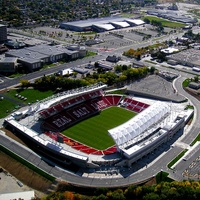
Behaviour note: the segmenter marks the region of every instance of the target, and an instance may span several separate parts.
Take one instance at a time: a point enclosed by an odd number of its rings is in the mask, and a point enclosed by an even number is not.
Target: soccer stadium
[[[31,149],[46,159],[47,162],[57,165],[69,170],[74,171],[81,169],[98,171],[101,166],[112,166],[113,173],[119,174],[118,168],[122,167],[129,167],[140,159],[147,155],[164,143],[168,141],[183,128],[193,114],[193,110],[187,109],[183,106],[174,105],[170,102],[139,100],[135,97],[115,94],[106,94],[107,85],[98,82],[98,84],[62,92],[34,104],[30,105],[26,108],[13,114],[4,120],[4,126],[9,129],[25,141]]]

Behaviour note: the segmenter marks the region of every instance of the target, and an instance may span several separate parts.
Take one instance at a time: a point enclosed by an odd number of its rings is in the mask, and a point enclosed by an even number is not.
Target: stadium
[[[91,170],[97,172],[104,166],[111,169],[112,174],[120,174],[120,167],[129,167],[140,159],[149,154],[161,145],[172,139],[173,136],[183,130],[185,125],[193,115],[193,110],[187,109],[183,106],[174,105],[170,102],[139,100],[134,97],[115,94],[106,94],[107,85],[98,82],[98,84],[62,92],[29,106],[22,110],[14,113],[4,120],[4,126],[13,132],[26,142],[26,144],[44,159],[44,160],[52,165],[57,165],[76,173],[81,168],[82,172]]]

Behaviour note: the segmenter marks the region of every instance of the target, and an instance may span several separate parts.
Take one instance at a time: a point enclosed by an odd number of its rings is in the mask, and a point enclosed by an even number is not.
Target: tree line
[[[27,87],[31,86],[35,88],[35,89],[44,90],[51,90],[55,91],[58,87],[59,88],[63,90],[69,90],[86,86],[100,82],[101,82],[108,85],[109,86],[114,86],[118,87],[122,86],[126,84],[142,78],[146,76],[150,73],[153,73],[152,69],[146,68],[148,67],[133,68],[130,66],[123,65],[123,66],[118,65],[114,67],[114,71],[109,71],[105,72],[102,68],[98,67],[96,71],[92,73],[89,73],[85,75],[82,75],[81,78],[77,78],[77,73],[74,73],[74,75],[67,77],[52,75],[47,76],[45,75],[35,80],[34,83],[31,83],[27,80],[21,80],[20,82],[22,87]]]
[[[150,185],[146,185],[140,186],[132,185],[126,188],[111,189],[107,188],[90,189],[91,193],[90,195],[73,192],[69,190],[63,191],[57,191],[50,194],[43,198],[43,200],[200,200],[200,181],[186,181],[178,182],[179,181],[166,182],[162,182],[158,184]],[[40,198],[35,198],[38,199]]]

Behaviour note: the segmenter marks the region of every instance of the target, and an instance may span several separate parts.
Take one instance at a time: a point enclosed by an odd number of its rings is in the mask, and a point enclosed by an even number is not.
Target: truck
[[[193,67],[192,70],[198,72],[200,72],[200,68],[196,67]]]

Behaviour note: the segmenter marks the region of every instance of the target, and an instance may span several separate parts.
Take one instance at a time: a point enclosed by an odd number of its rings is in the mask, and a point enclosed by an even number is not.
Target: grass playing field
[[[0,100],[0,118],[4,118],[5,117],[9,114],[15,110],[19,107],[21,107],[18,105],[26,105],[29,103],[33,103],[37,101],[35,100],[41,100],[48,97],[53,95],[55,93],[52,91],[40,91],[32,89],[26,89],[22,90],[14,89],[8,92],[4,92],[3,95],[4,95],[4,99],[2,100]],[[19,94],[27,98],[27,100],[25,101],[15,96],[17,94]]]
[[[104,110],[98,115],[96,115],[81,122],[73,126],[62,132],[65,135],[73,139],[91,147],[95,148],[99,150],[103,150],[115,144],[112,138],[108,134],[108,130],[113,128],[127,121],[136,115],[136,113],[117,107],[111,107]]]
[[[162,19],[164,18],[159,18],[155,16],[146,16],[142,19],[144,20],[146,18],[150,20],[151,22],[152,20],[161,22],[164,27],[174,28],[183,27],[186,25],[183,23],[175,22],[168,20]]]

